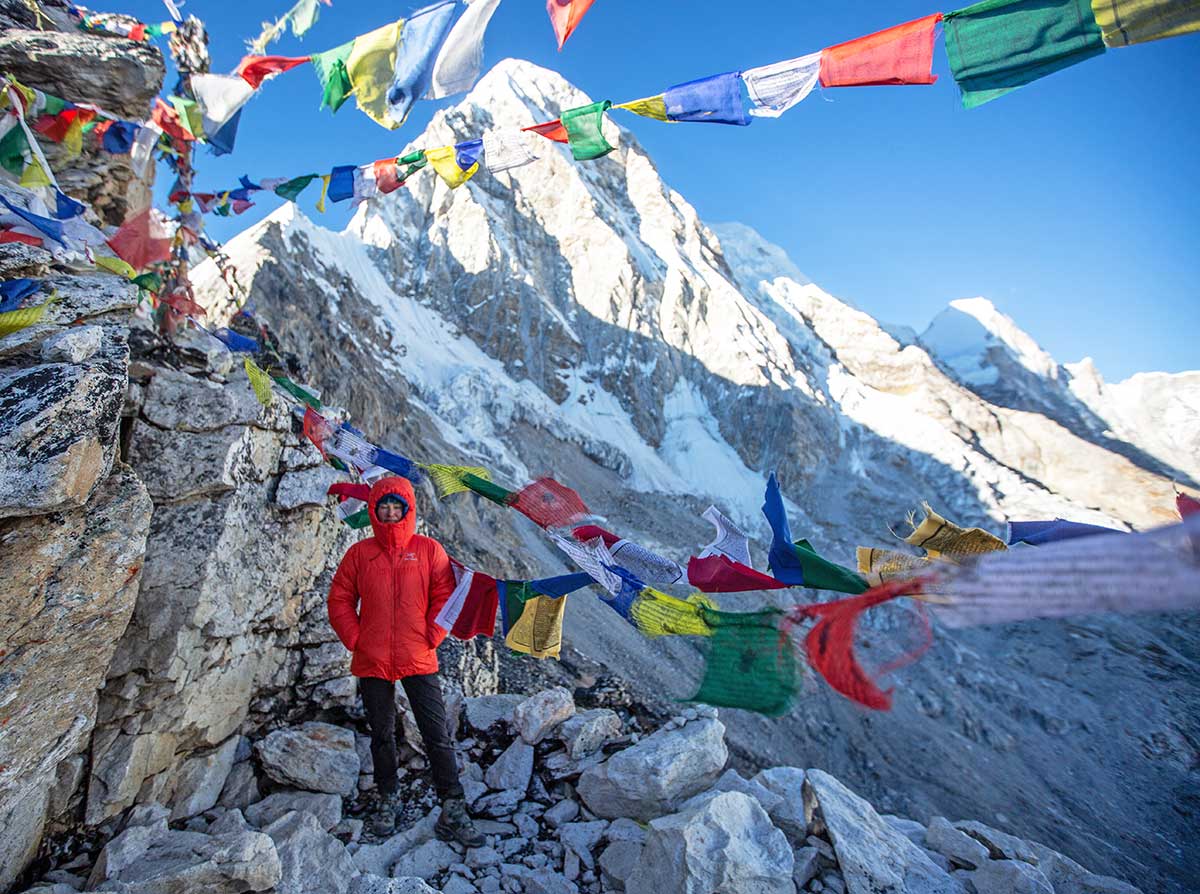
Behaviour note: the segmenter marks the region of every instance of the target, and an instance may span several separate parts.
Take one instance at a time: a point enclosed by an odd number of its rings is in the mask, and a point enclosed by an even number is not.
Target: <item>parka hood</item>
[[[376,541],[384,551],[391,553],[405,549],[415,532],[416,524],[416,508],[415,497],[412,485],[408,479],[397,476],[390,476],[377,481],[372,487],[367,501],[370,519]],[[380,521],[376,513],[376,506],[381,497],[390,494],[394,494],[400,497],[407,503],[409,510],[400,522],[388,524]]]

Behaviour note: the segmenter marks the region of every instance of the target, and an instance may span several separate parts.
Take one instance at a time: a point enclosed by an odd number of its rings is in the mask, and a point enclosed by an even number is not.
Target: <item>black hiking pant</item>
[[[410,704],[423,741],[436,791],[440,799],[464,797],[454,751],[449,731],[438,673],[405,677],[400,680]],[[391,794],[398,786],[397,714],[394,683],[380,678],[359,678],[359,688],[371,733],[371,749],[376,785],[382,794]]]

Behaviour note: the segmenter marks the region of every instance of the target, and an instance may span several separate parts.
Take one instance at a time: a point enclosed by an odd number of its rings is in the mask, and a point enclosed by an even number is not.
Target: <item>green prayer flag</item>
[[[985,0],[944,16],[944,35],[949,66],[963,94],[965,108],[973,108],[1038,79],[1104,52],[1105,46],[1089,0]]]
[[[171,95],[168,99],[176,112],[181,125],[192,137],[202,141],[205,137],[202,121],[202,111],[196,101],[175,95]]]
[[[578,161],[597,159],[609,153],[615,148],[608,143],[602,132],[602,124],[605,111],[611,107],[612,103],[606,100],[563,112],[560,117],[561,122],[568,135],[568,140],[574,159]]]
[[[282,184],[275,188],[274,192],[289,201],[295,202],[300,194],[318,175],[313,174],[296,177]]]
[[[290,378],[283,376],[272,376],[273,380],[285,391],[297,400],[318,411],[322,408],[322,404],[320,400],[310,393],[293,382]]]
[[[804,586],[816,589],[823,589],[854,594],[859,594],[869,589],[869,585],[865,579],[849,569],[821,557],[806,539],[794,543],[793,549],[801,564]]]
[[[488,480],[470,473],[462,475],[462,483],[471,491],[500,505],[508,506],[516,494]]]
[[[354,513],[343,518],[343,522],[352,529],[359,530],[370,526],[371,522],[368,508],[364,508]]]
[[[769,716],[779,716],[790,710],[798,685],[797,659],[791,638],[779,629],[780,611],[776,609],[747,613],[733,613],[702,609],[704,620],[712,629],[712,636],[706,640],[707,650],[704,676],[698,691],[690,700],[720,707],[733,707],[757,712]]]
[[[156,293],[162,289],[163,281],[160,274],[152,272],[146,272],[135,277],[130,281],[141,289],[149,292]]]
[[[68,108],[65,100],[59,97],[49,94],[43,93],[44,103],[41,113],[47,115],[56,115]]]
[[[28,142],[23,128],[19,126],[14,126],[0,140],[0,166],[16,177],[20,177],[25,167],[25,155],[28,148]]]
[[[344,44],[331,50],[313,54],[311,58],[311,63],[321,85],[323,92],[321,108],[328,107],[335,113],[349,97],[354,89],[346,68],[346,62],[353,48],[354,39]]]

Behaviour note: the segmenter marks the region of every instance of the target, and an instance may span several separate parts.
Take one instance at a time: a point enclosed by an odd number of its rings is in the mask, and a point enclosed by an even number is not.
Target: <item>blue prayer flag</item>
[[[442,0],[412,14],[403,25],[392,81],[387,94],[388,116],[397,126],[405,120],[414,102],[429,91],[434,61],[451,25],[456,0]]]
[[[768,565],[773,576],[781,582],[790,585],[802,585],[804,581],[802,565],[792,545],[791,534],[779,486],[774,472],[771,472],[767,483],[762,510],[772,530],[772,541],[768,555]]]
[[[131,152],[139,125],[133,122],[117,120],[112,122],[103,134],[102,143],[103,149],[110,154],[125,155]]]
[[[0,195],[0,202],[13,213],[45,235],[55,241],[65,245],[63,237],[63,226],[57,220],[36,214],[10,202],[5,196]]]
[[[214,155],[225,155],[233,151],[242,109],[239,108],[215,133],[206,135],[205,140]]]
[[[483,150],[483,139],[475,139],[455,145],[457,165],[465,172],[480,161]]]
[[[1120,534],[1125,532],[1105,527],[1068,521],[1061,518],[1048,521],[1009,522],[1008,544],[1024,543],[1030,545],[1039,545],[1059,541],[1103,534]]]
[[[664,102],[668,119],[672,121],[703,122],[747,126],[754,120],[749,114],[743,96],[743,84],[739,72],[729,72],[688,82],[669,88],[664,94]]]
[[[237,333],[224,326],[213,331],[213,336],[223,343],[232,353],[257,353],[259,349],[259,344],[257,340]]]
[[[357,167],[353,165],[344,165],[332,168],[327,195],[328,199],[333,202],[338,202],[354,197],[354,173]]]
[[[43,283],[39,280],[24,278],[0,282],[0,312],[6,312],[16,309],[24,298],[38,291]]]

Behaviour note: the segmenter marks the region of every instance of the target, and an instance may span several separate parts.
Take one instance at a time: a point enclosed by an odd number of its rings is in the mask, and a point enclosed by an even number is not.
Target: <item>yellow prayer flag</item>
[[[331,177],[331,175],[321,175],[322,187],[321,192],[316,207],[319,212],[324,213],[326,209],[325,201]]]
[[[64,135],[63,144],[68,158],[73,158],[79,156],[82,150],[83,136],[83,122],[78,115],[69,125]]]
[[[20,186],[28,189],[32,189],[51,185],[53,183],[35,155],[24,169],[19,182]]]
[[[271,380],[267,373],[257,366],[248,356],[244,361],[244,367],[256,397],[261,404],[266,407],[272,406],[273,394],[271,387]]]
[[[1200,30],[1200,0],[1092,0],[1092,9],[1107,47],[1122,47],[1180,35]]]
[[[566,596],[555,598],[539,595],[525,602],[522,613],[505,637],[505,643],[509,648],[536,658],[558,658],[562,641],[562,627],[566,601]]]
[[[927,572],[933,564],[933,560],[927,557],[920,557],[885,549],[857,547],[858,572],[873,586],[892,580],[906,580]]]
[[[910,545],[924,550],[930,558],[945,558],[952,559],[1008,549],[999,537],[979,528],[965,529],[947,520],[932,510],[928,504],[924,504],[925,517],[904,540]]]
[[[346,72],[350,79],[359,109],[379,124],[389,129],[396,129],[401,124],[389,118],[387,95],[393,76],[403,21],[398,21],[357,37],[346,61]]]
[[[448,186],[453,189],[467,182],[479,170],[479,162],[475,163],[465,171],[459,167],[457,160],[457,152],[454,146],[446,146],[425,151],[425,156],[428,163]]]
[[[641,116],[665,122],[669,122],[666,110],[664,95],[660,95],[632,101],[614,106],[614,108],[627,110]]]
[[[128,279],[133,279],[137,274],[136,270],[129,264],[120,257],[96,255],[94,260],[97,266],[103,269]]]
[[[648,587],[644,587],[630,607],[630,617],[640,632],[649,637],[669,635],[687,635],[710,636],[714,633],[703,617],[703,609],[715,610],[717,606],[714,601],[700,593],[694,594],[685,601]]]
[[[55,292],[41,304],[26,308],[0,313],[0,338],[4,337],[40,322],[47,308],[58,299],[58,294]]]
[[[440,499],[457,493],[466,492],[470,489],[463,479],[467,474],[490,482],[490,472],[484,467],[471,467],[451,465],[418,463],[419,467],[429,476]]]

